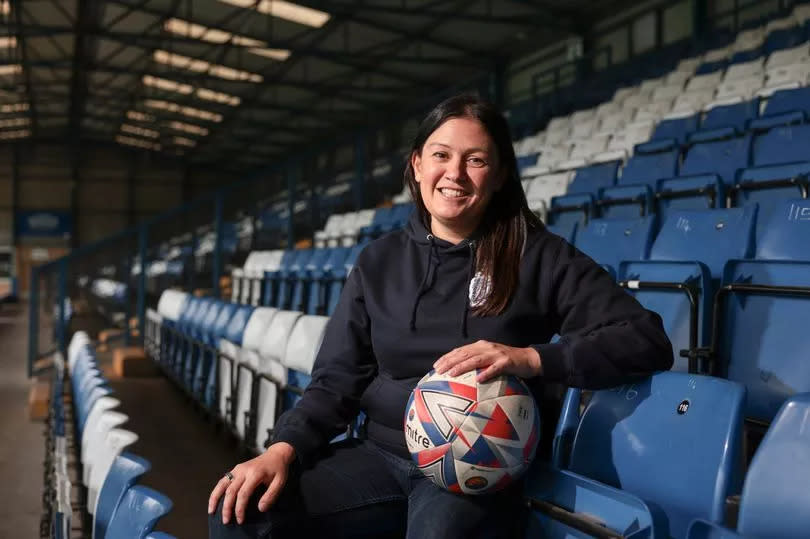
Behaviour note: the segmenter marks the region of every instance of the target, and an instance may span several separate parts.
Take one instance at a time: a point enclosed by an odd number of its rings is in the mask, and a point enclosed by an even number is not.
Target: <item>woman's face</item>
[[[453,118],[446,121],[429,136],[424,145],[421,154],[413,153],[412,164],[424,203],[432,218],[432,233],[451,241],[468,237],[478,225],[492,196],[501,187],[503,180],[494,142],[481,123],[471,118]]]

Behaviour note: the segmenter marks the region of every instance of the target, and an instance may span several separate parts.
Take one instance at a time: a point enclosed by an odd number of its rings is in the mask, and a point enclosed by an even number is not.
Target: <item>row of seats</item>
[[[709,210],[684,210],[673,212],[657,232],[655,217],[628,219],[594,219],[577,232],[574,244],[604,267],[646,307],[660,314],[678,357],[672,369],[716,375],[745,384],[748,390],[747,419],[762,425],[768,424],[786,398],[794,393],[810,391],[810,374],[803,352],[803,335],[797,331],[795,322],[810,315],[810,199],[788,200],[769,221],[762,237],[755,242],[756,207]]]
[[[555,435],[552,463],[534,462],[526,484],[528,506],[532,509],[526,537],[664,537],[697,539],[751,537],[777,537],[785,539],[804,538],[810,522],[806,508],[810,500],[805,484],[810,477],[807,457],[810,453],[810,431],[806,428],[810,410],[810,394],[795,395],[782,405],[746,473],[743,468],[743,425],[747,394],[742,384],[705,376],[666,372],[639,382],[593,393],[586,405],[581,405],[581,390],[569,388]],[[737,532],[732,531],[735,520],[726,506],[739,506]]]
[[[256,306],[260,305],[301,311],[310,314],[331,315],[337,303],[343,285],[365,243],[348,247],[331,247],[325,248],[264,251],[254,251],[248,255],[244,267],[234,269],[232,275],[231,302]]]
[[[343,246],[350,247],[358,243],[363,243],[396,229],[401,228],[405,225],[413,209],[413,203],[405,201],[391,206],[372,209],[368,209],[342,214],[333,214],[329,216],[323,229],[315,232],[314,239],[314,245],[318,248]]]
[[[115,539],[147,538],[156,539],[171,539],[170,535],[152,530],[157,521],[171,510],[172,502],[165,495],[136,483],[152,467],[148,461],[124,450],[138,440],[137,433],[120,428],[129,418],[115,409],[121,403],[116,399],[97,363],[93,346],[88,335],[83,332],[76,332],[70,342],[65,363],[60,353],[56,355],[50,407],[49,432],[53,433],[48,445],[52,465],[45,468],[53,471],[55,501],[48,537],[67,538],[72,536],[71,519],[74,509],[71,497],[71,477],[68,465],[70,445],[75,446],[78,476],[85,494],[80,501],[86,503],[78,506],[80,512],[90,515],[92,522],[92,537]],[[68,372],[70,383],[74,424],[66,423],[65,405],[62,392]]]
[[[168,375],[185,387],[181,374],[193,362],[208,362],[212,391],[200,404],[223,424],[227,426],[248,449],[260,451],[265,447],[278,415],[293,406],[309,382],[313,364],[329,317],[267,307],[238,306],[226,304],[210,298],[195,298],[181,292],[169,290],[162,295],[157,311],[149,310],[145,339],[147,351]],[[214,318],[195,314],[213,311],[223,312]],[[206,330],[206,319],[224,321]]]

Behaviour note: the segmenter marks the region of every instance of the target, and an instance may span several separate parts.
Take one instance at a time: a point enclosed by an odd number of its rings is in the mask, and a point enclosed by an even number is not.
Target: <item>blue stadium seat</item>
[[[760,105],[758,97],[751,100],[712,107],[705,115],[699,130],[688,137],[690,142],[697,142],[730,137],[745,133],[749,122],[757,117]]]
[[[332,268],[330,274],[327,294],[328,298],[327,306],[325,314],[331,316],[337,305],[344,284],[360,253],[367,244],[367,242],[361,242],[351,248],[343,264]]]
[[[585,226],[592,213],[595,202],[594,196],[588,193],[580,193],[551,197],[550,206],[547,212],[547,223],[558,227],[562,230],[570,230],[575,226]]]
[[[207,405],[209,373],[216,370],[216,356],[220,339],[225,335],[231,318],[240,306],[236,304],[220,302],[219,308],[216,317],[208,318],[202,329],[199,340],[200,354],[194,370],[194,375],[192,383],[192,393],[199,401]]]
[[[193,394],[195,377],[198,368],[198,364],[203,358],[203,343],[205,335],[214,324],[223,305],[221,301],[211,298],[207,298],[207,308],[199,309],[194,319],[190,325],[188,334],[186,335],[187,341],[186,356],[183,365],[182,378],[181,376],[182,385],[188,392]]]
[[[769,97],[759,118],[750,122],[750,129],[765,130],[780,126],[807,122],[810,111],[810,86],[791,89],[784,89],[776,91]],[[796,134],[800,137],[804,134]]]
[[[262,306],[275,306],[278,302],[280,295],[281,282],[283,281],[282,272],[287,271],[292,264],[296,261],[300,251],[293,249],[287,249],[284,253],[280,262],[278,269],[273,271],[265,271],[263,282]]]
[[[729,64],[728,58],[714,61],[705,62],[699,66],[695,71],[695,75],[703,75],[720,71],[724,70]]]
[[[615,187],[604,189],[600,200],[596,203],[603,217],[621,217],[628,218],[645,215],[652,212],[652,196],[659,180],[676,176],[678,172],[680,150],[676,148],[648,153],[638,152],[641,147],[637,146],[637,151],[627,162]]]
[[[323,249],[314,249],[310,258],[303,265],[293,269],[294,279],[292,297],[290,307],[293,310],[306,311],[308,304],[309,291],[312,286],[314,273],[320,271],[332,252],[332,248],[325,248]]]
[[[739,384],[712,377],[665,372],[635,383],[595,392],[580,416],[580,390],[569,389],[554,439],[556,468],[537,460],[529,474],[526,490],[532,509],[527,537],[586,537],[589,525],[626,537],[685,537],[690,523],[697,518],[716,523],[724,522],[726,496],[740,493],[742,482],[742,463],[741,454],[745,388]],[[555,520],[554,513],[563,513],[571,519]]]
[[[673,370],[697,372],[705,370],[705,366],[700,364],[696,355],[698,348],[708,343],[710,326],[711,301],[720,283],[724,266],[728,260],[746,258],[753,254],[753,233],[756,216],[756,207],[707,210],[674,210],[664,223],[650,250],[649,261],[626,261],[619,265],[619,282],[631,292],[647,308],[660,314],[676,354]],[[680,350],[691,350],[694,356],[687,361],[676,358]]]
[[[782,539],[804,539],[810,527],[810,512],[806,511],[810,503],[810,497],[807,485],[810,481],[810,463],[807,458],[810,453],[810,429],[806,428],[810,413],[810,394],[804,393],[790,398],[782,406],[756,452],[746,476],[740,501],[738,527],[736,532],[704,520],[695,520],[689,528],[689,539],[741,539],[749,537],[778,537]]]
[[[763,222],[763,232],[757,240],[755,258],[762,260],[781,260],[810,261],[810,200],[803,198],[785,199],[778,211],[773,212],[768,220]]]
[[[126,491],[137,482],[139,478],[151,469],[151,465],[148,460],[128,452],[123,452],[115,458],[100,490],[94,515],[93,532],[93,537],[100,538],[105,537],[108,526],[116,510]]]
[[[647,153],[678,148],[686,142],[688,135],[694,132],[698,129],[700,114],[693,114],[688,116],[676,117],[666,117],[658,123],[651,137],[649,142],[640,144],[636,147],[636,151]]]
[[[783,28],[775,30],[769,33],[763,45],[763,52],[768,55],[775,51],[794,47],[806,41],[807,37],[804,28],[800,26],[796,26],[791,28]]]
[[[737,64],[750,62],[759,58],[762,57],[762,50],[759,46],[748,50],[739,51],[733,54],[729,61],[728,66],[732,66]]]
[[[107,528],[106,539],[140,539],[145,537],[153,528],[159,519],[168,514],[172,507],[172,502],[168,497],[152,489],[138,485],[134,485],[127,490],[119,504]]]
[[[252,306],[229,304],[234,307],[224,331],[217,331],[218,339],[215,334],[216,344],[212,347],[213,357],[209,363],[205,381],[203,400],[206,407],[224,420],[227,420],[227,410],[218,408],[219,401],[218,397],[223,387],[233,389],[233,363],[242,344],[243,335],[248,322],[254,310]]]
[[[664,222],[672,211],[691,209],[710,209],[721,208],[725,206],[725,187],[716,174],[701,174],[660,180],[655,194],[659,218]]]
[[[648,258],[655,232],[656,219],[654,216],[632,219],[593,219],[585,226],[578,229],[575,246],[601,265],[615,278],[620,262],[624,260],[644,260]]]
[[[729,189],[728,196],[729,202],[734,206],[748,205],[755,203],[759,205],[759,218],[762,223],[766,223],[772,218],[772,214],[780,210],[785,200],[796,197],[807,198],[810,187],[810,153],[807,161],[780,165],[763,166],[745,169],[739,175],[737,184]],[[757,239],[766,231],[764,226],[759,226],[757,230]]]
[[[688,176],[708,174],[716,174],[725,186],[731,186],[735,184],[739,171],[749,166],[751,162],[752,144],[752,138],[749,134],[745,136],[696,142],[687,151],[680,169],[680,176]]]
[[[725,269],[723,285],[716,299],[712,345],[707,355],[713,362],[713,373],[745,384],[748,390],[747,416],[754,425],[765,425],[771,421],[780,407],[790,395],[810,391],[810,363],[805,358],[806,339],[799,329],[803,320],[810,319],[810,262],[790,261],[739,260],[729,262]],[[793,223],[805,227],[802,221]]]
[[[597,163],[581,168],[576,171],[572,180],[567,189],[567,194],[574,194],[589,193],[598,198],[602,189],[614,186],[616,182],[621,161],[607,161],[609,162]]]
[[[330,303],[330,281],[336,279],[336,273],[345,273],[345,263],[352,249],[347,247],[338,247],[332,249],[329,255],[320,268],[313,270],[312,275],[312,282],[309,292],[306,313],[323,315],[327,314],[328,307]]]
[[[298,276],[304,269],[313,255],[314,249],[297,249],[294,258],[287,267],[279,269],[278,287],[278,291],[274,307],[281,308],[290,308],[293,301],[293,293]]]

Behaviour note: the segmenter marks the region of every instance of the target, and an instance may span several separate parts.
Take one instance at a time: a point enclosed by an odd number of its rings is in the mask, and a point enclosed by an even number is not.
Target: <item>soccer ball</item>
[[[404,428],[407,445],[413,459],[421,471],[437,485],[452,492],[470,494],[484,494],[501,490],[520,476],[528,467],[534,456],[540,432],[539,410],[527,386],[517,376],[501,375],[481,384],[475,379],[479,371],[474,370],[457,377],[437,374],[433,370],[423,377],[412,392],[406,407]]]

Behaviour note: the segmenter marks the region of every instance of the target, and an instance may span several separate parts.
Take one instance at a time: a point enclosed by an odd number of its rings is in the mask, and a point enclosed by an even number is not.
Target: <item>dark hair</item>
[[[480,122],[495,144],[503,184],[490,200],[476,235],[476,270],[490,279],[491,292],[484,302],[471,310],[478,316],[499,315],[506,309],[518,285],[520,261],[524,242],[525,228],[542,226],[540,220],[529,208],[521,183],[515,155],[507,122],[496,106],[475,95],[464,94],[449,98],[435,107],[420,124],[411,147],[404,175],[412,197],[424,225],[430,230],[431,217],[422,199],[419,185],[416,181],[412,164],[413,154],[422,152],[426,139],[447,120],[454,118],[469,118]]]

